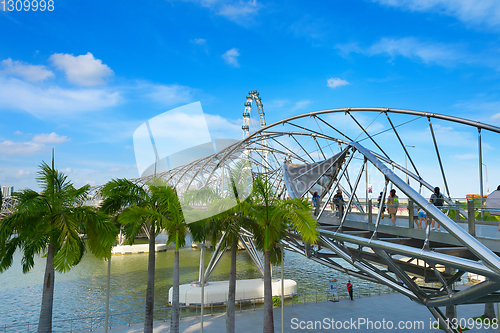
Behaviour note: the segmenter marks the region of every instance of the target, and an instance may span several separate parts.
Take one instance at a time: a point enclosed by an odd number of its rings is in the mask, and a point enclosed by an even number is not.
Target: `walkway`
[[[386,295],[358,298],[354,301],[344,300],[336,303],[325,302],[302,304],[285,307],[285,332],[319,332],[332,330],[331,326],[325,325],[333,319],[336,326],[341,324],[336,321],[341,321],[343,325],[348,324],[347,329],[343,327],[335,330],[342,332],[350,331],[357,332],[391,332],[395,330],[426,332],[443,332],[430,328],[432,317],[428,309],[399,294]],[[254,310],[249,310],[236,313],[236,332],[241,333],[263,332],[263,309]],[[226,318],[225,314],[206,316],[204,322],[204,333],[220,333],[225,332],[225,324]],[[484,311],[484,304],[458,306],[457,310],[459,318],[468,318],[481,315]],[[180,332],[200,332],[200,317],[183,318],[180,323]],[[129,327],[114,327],[109,333],[123,333],[142,332],[143,324],[136,324]],[[275,333],[281,332],[281,308],[274,308]],[[154,325],[154,333],[169,332],[169,323],[159,322]],[[478,329],[476,325],[470,332],[499,332],[499,329]],[[372,321],[374,326],[368,328],[366,324],[358,325],[358,321],[363,322],[363,320]],[[307,321],[312,321],[312,326],[317,321],[321,321],[322,326],[317,322],[315,327],[307,329]],[[421,327],[414,327],[414,321],[421,321]],[[390,320],[394,326],[393,330],[387,328]],[[385,328],[377,329],[379,325],[383,325],[382,320],[385,320]],[[401,320],[406,327],[397,328]],[[355,323],[355,327],[351,326],[351,321]],[[103,329],[99,329],[95,332],[103,332]]]

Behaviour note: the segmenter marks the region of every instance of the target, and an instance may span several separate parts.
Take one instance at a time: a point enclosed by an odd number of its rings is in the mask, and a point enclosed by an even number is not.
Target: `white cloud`
[[[238,62],[238,58],[240,55],[237,48],[232,48],[224,53],[222,56],[222,57],[227,64],[234,67],[240,67],[239,63]]]
[[[18,142],[8,141],[0,142],[0,154],[9,155],[25,156],[30,155],[35,155],[44,152],[48,150],[47,144],[56,144],[63,143],[69,140],[67,136],[61,136],[53,132],[49,134],[36,134],[31,141],[23,142]]]
[[[167,106],[169,106],[177,104],[188,103],[192,101],[195,90],[192,88],[185,86],[179,85],[173,84],[175,85],[150,85],[141,87],[152,91],[147,95],[155,101]]]
[[[459,63],[467,63],[480,62],[483,66],[485,63],[484,59],[481,61],[477,58],[463,50],[457,45],[446,44],[440,43],[424,42],[412,37],[399,38],[401,39],[387,38],[381,38],[378,42],[367,48],[362,48],[356,43],[337,45],[336,48],[339,49],[341,54],[346,55],[350,53],[360,53],[371,56],[376,55],[384,55],[393,58],[400,56],[419,60],[425,63],[433,63],[444,66],[450,66]],[[492,66],[491,61],[487,61],[486,64]]]
[[[286,99],[275,99],[277,100],[266,101],[266,105],[265,105],[267,109],[277,108],[281,108],[288,104],[290,102]]]
[[[391,57],[402,56],[410,58],[416,58],[426,63],[436,63],[440,65],[448,65],[452,62],[459,60],[463,57],[463,53],[458,51],[456,47],[439,43],[422,42],[412,37],[397,39],[383,38],[369,49],[368,53],[375,55],[379,54],[386,55]]]
[[[122,171],[122,168],[116,167],[115,167],[108,169],[107,172],[110,173],[114,173]]]
[[[73,56],[72,54],[66,54],[54,53],[49,59],[57,68],[65,72],[68,81],[77,85],[84,86],[92,86],[105,84],[105,78],[114,74],[112,70],[99,59],[95,59],[92,53],[88,52],[86,55]]]
[[[500,120],[500,113],[498,113],[494,115],[490,118],[493,120]]]
[[[43,87],[38,87],[32,84],[12,78],[6,79],[0,77],[0,109],[7,109],[22,110],[30,113],[38,117],[50,115],[65,115],[77,112],[85,112],[99,110],[107,107],[116,106],[121,100],[120,93],[105,89],[66,89],[55,86]]]
[[[45,151],[47,147],[43,144],[32,142],[19,142],[5,141],[0,143],[0,155],[13,155],[20,156],[33,155],[41,153]]]
[[[22,135],[24,133],[18,130],[13,134],[20,135]]]
[[[20,77],[31,82],[43,81],[48,78],[54,77],[53,71],[47,70],[45,66],[37,65],[32,65],[24,63],[20,61],[14,61],[10,58],[7,59],[1,61],[1,65],[2,63],[3,68],[0,72],[7,75],[16,76]]]
[[[53,132],[49,134],[38,134],[34,136],[32,141],[38,143],[48,144],[53,143],[58,144],[56,143],[61,143],[69,141],[68,137],[66,136],[61,136]]]
[[[191,43],[199,45],[205,45],[206,43],[206,39],[200,38],[196,38],[192,40],[191,39]]]
[[[68,168],[60,169],[59,170],[59,171],[65,173],[63,174],[68,174],[72,172],[73,170],[71,168],[67,167]]]
[[[245,1],[241,1],[230,3],[225,3],[217,10],[217,14],[225,17],[237,23],[243,22],[242,18],[249,16],[256,15],[259,9],[263,6],[255,0],[251,0],[246,2]]]
[[[467,160],[471,159],[476,160],[478,159],[478,155],[474,153],[470,153],[468,154],[456,154],[451,156],[454,158],[463,160]]]
[[[350,84],[349,83],[348,81],[338,78],[329,78],[327,82],[327,86],[334,89],[335,88],[346,85]]]
[[[422,12],[435,12],[455,17],[461,21],[468,23],[497,27],[500,25],[500,2],[497,0],[483,0],[479,1],[475,0],[371,0],[381,4],[394,7],[398,7],[406,10]]]
[[[309,100],[303,100],[301,101],[297,101],[291,109],[291,111],[294,111],[306,108],[307,107],[313,102]]]
[[[184,0],[199,4],[203,7],[207,8],[216,14],[224,17],[240,25],[246,25],[258,14],[259,10],[264,6],[255,0],[244,1],[242,0],[231,1],[223,0]],[[246,19],[241,19],[244,17]]]
[[[204,113],[208,128],[210,132],[212,139],[216,138],[227,139],[234,139],[239,140],[241,139],[242,131],[241,126],[242,122],[241,118],[236,120],[232,119],[225,118],[218,115],[213,115]]]
[[[22,169],[19,169],[16,174],[16,178],[25,178],[31,175],[31,173],[32,172],[28,171]]]

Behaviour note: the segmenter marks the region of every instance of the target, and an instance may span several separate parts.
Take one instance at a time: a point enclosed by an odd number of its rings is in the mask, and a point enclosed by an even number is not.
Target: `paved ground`
[[[291,306],[285,306],[285,332],[326,332],[332,330],[332,319],[337,332],[391,332],[395,330],[426,332],[443,332],[431,328],[432,317],[427,308],[418,304],[399,294],[385,295],[359,298],[354,301],[344,300],[336,303],[330,302],[309,303]],[[236,333],[246,333],[263,332],[263,309],[242,311],[236,313]],[[204,333],[220,333],[225,332],[225,314],[204,317]],[[457,308],[459,318],[468,318],[481,315],[484,310],[484,305],[464,305]],[[200,317],[183,318],[180,323],[180,332],[200,332]],[[137,324],[130,327],[114,327],[109,333],[123,333],[142,332],[143,324]],[[276,333],[281,332],[281,309],[276,307],[274,311],[275,327]],[[169,332],[169,323],[160,322],[155,323],[154,332]],[[500,332],[499,328],[493,329],[487,329],[467,326],[472,329],[468,332]],[[414,327],[416,321],[421,322],[419,327]],[[362,323],[371,321],[373,326]],[[99,329],[95,332],[103,332],[103,329]],[[403,326],[399,327],[401,320]],[[389,329],[392,323],[393,329]]]

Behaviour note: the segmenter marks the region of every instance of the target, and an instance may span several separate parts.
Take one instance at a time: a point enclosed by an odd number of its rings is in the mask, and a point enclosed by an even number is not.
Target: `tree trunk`
[[[493,319],[497,317],[496,316],[494,308],[494,303],[488,302],[490,303],[485,303],[485,308],[483,316],[485,318]]]
[[[144,330],[145,333],[153,333],[154,307],[154,294],[155,272],[155,237],[154,226],[151,226],[149,233],[149,246],[148,267],[147,284],[145,313]]]
[[[265,250],[264,263],[264,328],[263,333],[274,333],[273,303],[272,300],[272,287],[271,282],[272,278],[271,273],[270,250]]]
[[[235,306],[236,284],[236,260],[237,244],[235,240],[231,244],[231,262],[229,282],[228,303],[227,315],[226,324],[226,333],[235,333]]]
[[[49,243],[48,249],[46,265],[43,288],[41,307],[38,328],[38,333],[48,333],[52,332],[52,316],[53,304],[54,282],[54,273],[53,260],[55,252],[55,247],[54,243]]]
[[[172,306],[171,314],[170,333],[179,333],[179,250],[176,249],[175,252],[174,266],[173,277],[173,285]]]

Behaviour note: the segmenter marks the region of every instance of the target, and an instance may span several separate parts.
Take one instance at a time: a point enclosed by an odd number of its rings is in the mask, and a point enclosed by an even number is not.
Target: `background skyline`
[[[297,1],[277,2],[200,0],[108,3],[58,0],[54,2],[54,11],[0,12],[0,26],[4,32],[0,40],[0,185],[38,189],[35,178],[41,160],[50,161],[51,147],[56,149],[56,165],[78,186],[85,184],[97,185],[118,177],[134,178],[138,176],[132,144],[133,131],[146,120],[183,104],[200,101],[214,137],[241,138],[243,105],[248,90],[258,90],[263,102],[267,124],[297,114],[330,108],[372,106],[409,109],[447,114],[500,126],[499,72],[500,68],[500,3],[493,0],[474,1],[468,0],[369,0],[304,2]],[[460,138],[470,151],[462,151],[460,146],[442,143],[443,157],[453,163],[466,163],[476,167],[473,176],[477,184],[477,156],[472,151],[477,142],[473,134],[463,135],[455,128],[442,127],[441,138]],[[485,162],[488,166],[490,191],[500,183],[498,143],[494,137],[485,135]],[[455,190],[456,194],[478,193],[478,189],[468,184]]]

